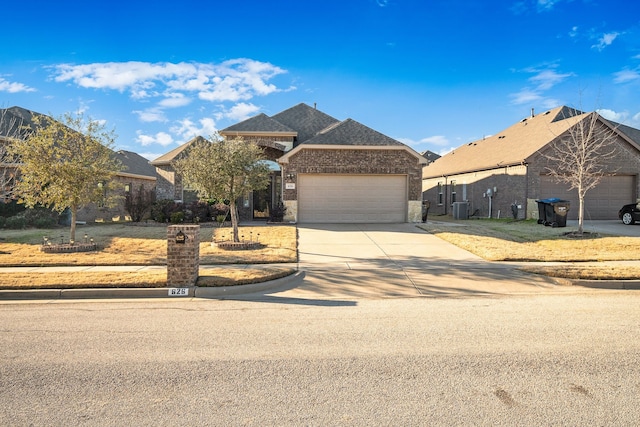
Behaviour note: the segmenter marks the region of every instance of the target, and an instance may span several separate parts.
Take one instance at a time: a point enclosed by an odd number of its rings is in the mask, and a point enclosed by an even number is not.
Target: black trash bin
[[[549,198],[547,199],[537,200],[539,211],[539,216],[538,223],[554,227],[566,227],[566,221],[568,212],[570,208],[570,201],[564,200],[557,198]]]

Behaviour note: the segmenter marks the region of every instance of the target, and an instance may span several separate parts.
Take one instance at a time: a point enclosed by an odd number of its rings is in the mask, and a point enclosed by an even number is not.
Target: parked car
[[[628,204],[623,206],[619,211],[618,215],[619,219],[621,219],[624,224],[629,225],[633,225],[636,221],[640,221],[640,210],[638,207],[638,203]]]

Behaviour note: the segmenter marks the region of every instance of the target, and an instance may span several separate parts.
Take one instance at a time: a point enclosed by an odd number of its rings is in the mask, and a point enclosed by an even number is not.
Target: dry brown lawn
[[[57,254],[45,253],[39,250],[45,235],[56,244],[68,238],[68,229],[43,230],[39,229],[19,230],[2,230],[0,237],[0,267],[26,266],[166,265],[167,230],[165,226],[149,226],[130,224],[98,224],[78,227],[76,237],[79,241],[93,238],[100,250],[93,252]],[[295,226],[284,225],[272,226],[258,226],[240,227],[240,233],[245,240],[259,241],[261,249],[234,251],[222,250],[212,244],[214,234],[215,241],[228,240],[231,236],[231,228],[202,227],[200,231],[200,265],[293,263],[297,261],[297,231]],[[72,273],[67,272],[63,274],[45,273],[4,273],[0,281],[0,289],[30,288],[131,287],[162,287],[166,285],[166,272],[84,272]],[[225,286],[261,282],[292,274],[295,270],[283,267],[265,268],[242,268],[223,267],[202,269],[198,286]]]
[[[640,279],[640,268],[622,264],[597,264],[603,261],[633,261],[640,260],[640,238],[586,233],[583,237],[577,238],[567,234],[575,230],[568,227],[562,228],[545,227],[532,220],[523,221],[482,219],[459,221],[439,217],[433,222],[421,225],[422,228],[453,244],[491,261],[560,262],[568,264],[560,266],[529,266],[522,269],[534,272],[558,277],[596,279]]]

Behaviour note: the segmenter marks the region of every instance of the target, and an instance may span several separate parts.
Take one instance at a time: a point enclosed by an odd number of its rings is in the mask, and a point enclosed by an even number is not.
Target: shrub
[[[22,229],[26,228],[27,223],[26,219],[22,216],[20,216],[16,215],[8,218],[6,218],[5,225],[6,228],[11,229]]]
[[[268,219],[272,222],[282,222],[287,209],[286,206],[281,202],[279,202],[273,206],[270,213],[270,218]]]
[[[185,214],[184,212],[173,212],[170,217],[171,223],[176,224],[184,222]]]

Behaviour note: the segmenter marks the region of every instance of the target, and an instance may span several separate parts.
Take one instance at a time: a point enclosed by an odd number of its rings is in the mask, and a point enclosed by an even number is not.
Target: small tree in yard
[[[15,190],[20,202],[30,207],[40,204],[59,212],[69,209],[71,213],[70,239],[75,241],[77,211],[89,203],[97,203],[103,206],[111,206],[115,201],[116,196],[109,195],[114,176],[122,168],[110,150],[115,138],[113,131],[107,131],[101,123],[88,119],[86,123],[82,115],[73,116],[68,113],[58,120],[45,116],[33,116],[34,127],[28,137],[15,141],[9,150],[18,158],[20,175]]]
[[[141,184],[138,190],[134,192],[133,187],[125,196],[125,209],[131,217],[133,222],[138,222],[142,221],[144,214],[150,210],[156,198],[155,190],[148,190]]]
[[[550,164],[548,171],[555,180],[569,185],[569,190],[576,189],[579,201],[578,214],[578,233],[582,234],[584,230],[584,201],[587,192],[597,186],[605,174],[605,164],[615,155],[616,149],[614,143],[617,137],[616,128],[607,123],[597,112],[593,112],[581,119],[556,141],[550,153],[545,155]]]
[[[268,166],[261,161],[264,152],[254,143],[247,142],[240,138],[227,139],[215,134],[211,141],[201,139],[193,143],[185,157],[176,161],[174,165],[177,172],[181,174],[185,184],[196,191],[201,199],[229,200],[231,221],[233,230],[233,242],[239,242],[238,225],[238,215],[236,201],[240,196],[248,195],[250,191],[265,189],[268,185],[270,172]]]

